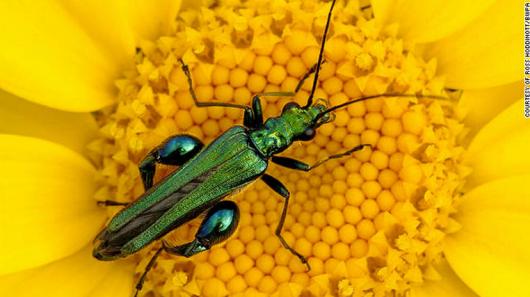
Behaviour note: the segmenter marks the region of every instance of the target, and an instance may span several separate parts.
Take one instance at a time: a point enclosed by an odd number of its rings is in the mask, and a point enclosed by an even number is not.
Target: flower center
[[[308,272],[299,259],[282,246],[275,233],[283,205],[283,199],[259,180],[240,193],[229,198],[237,202],[241,212],[238,231],[224,243],[189,259],[166,255],[161,257],[145,283],[143,294],[151,291],[157,296],[183,295],[220,296],[242,292],[269,295],[279,292],[280,296],[308,296],[329,294],[343,296],[403,294],[414,285],[435,277],[436,273],[432,265],[441,258],[441,246],[462,185],[464,170],[459,169],[462,151],[456,140],[462,129],[451,102],[428,99],[391,98],[365,101],[335,112],[335,120],[320,127],[314,140],[301,145],[296,143],[283,154],[310,164],[362,144],[371,144],[374,149],[365,149],[343,158],[332,160],[307,173],[269,165],[268,173],[280,180],[292,194],[282,235],[293,248],[308,259],[312,269]],[[152,42],[144,42],[138,51],[136,69],[117,83],[120,93],[117,105],[97,114],[103,136],[90,146],[99,160],[102,185],[95,198],[132,201],[144,192],[137,166],[145,154],[169,136],[180,133],[192,134],[208,143],[232,126],[242,124],[243,112],[237,109],[196,107],[190,95],[187,81],[178,61],[181,56],[190,68],[198,100],[249,104],[253,95],[264,92],[293,91],[302,77],[316,62],[329,4],[313,1],[286,3],[282,1],[251,1],[244,3],[181,12],[173,34]],[[396,37],[393,29],[380,30],[350,1],[344,8],[340,2],[335,10],[315,98],[324,98],[333,106],[364,95],[391,93],[420,94],[444,94],[443,80],[435,76],[435,61],[425,61],[414,55],[413,47]],[[312,83],[312,75],[294,97],[262,96],[264,118],[278,115],[287,102],[306,103]],[[199,220],[178,228],[167,237],[170,241],[180,242],[194,237]],[[138,273],[142,272],[155,249],[151,246],[138,253]],[[175,168],[159,165],[155,181]],[[109,207],[109,217],[118,210]]]

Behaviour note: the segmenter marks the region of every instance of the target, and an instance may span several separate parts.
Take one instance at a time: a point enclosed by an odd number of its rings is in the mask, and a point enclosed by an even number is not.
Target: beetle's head
[[[333,114],[328,113],[323,116],[320,115],[327,110],[327,101],[323,99],[318,99],[313,105],[306,107],[301,107],[297,102],[289,102],[282,108],[282,117],[292,117],[297,119],[289,122],[297,124],[292,127],[294,134],[294,140],[307,141],[311,140],[315,137],[317,128],[325,123],[331,122],[334,118]]]

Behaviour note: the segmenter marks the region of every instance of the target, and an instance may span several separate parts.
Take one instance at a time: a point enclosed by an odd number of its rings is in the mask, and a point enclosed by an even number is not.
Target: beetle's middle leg
[[[279,239],[283,246],[293,254],[299,258],[301,262],[307,266],[308,272],[311,268],[307,260],[304,256],[299,253],[287,243],[281,234],[282,229],[286,218],[287,213],[290,194],[288,190],[280,181],[273,177],[267,174],[262,175],[262,180],[272,189],[279,194],[284,198],[284,204],[281,216],[276,229],[275,234]]]

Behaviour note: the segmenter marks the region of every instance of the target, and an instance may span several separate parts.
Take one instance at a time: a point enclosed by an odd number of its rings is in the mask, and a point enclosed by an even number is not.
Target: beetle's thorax
[[[262,127],[255,130],[250,133],[250,137],[257,148],[266,158],[283,151],[291,145],[305,130],[314,126],[315,117],[323,110],[320,107],[312,106],[306,109],[298,107],[288,109],[283,111],[280,116],[267,119]]]

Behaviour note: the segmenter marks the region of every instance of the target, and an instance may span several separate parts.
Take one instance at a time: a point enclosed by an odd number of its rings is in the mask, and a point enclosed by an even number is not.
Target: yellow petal
[[[130,22],[137,39],[147,39],[152,40],[161,35],[168,33],[172,21],[175,20],[177,14],[180,8],[181,2],[180,0],[159,0],[155,1],[151,0],[137,0],[133,1],[127,1],[129,4]]]
[[[527,233],[530,225],[530,194],[528,190],[529,174],[490,182],[474,189],[465,196],[459,210],[457,219],[463,226],[461,230],[453,235],[448,237],[446,243],[445,254],[451,266],[467,285],[483,297],[496,296],[530,296],[530,287],[528,283],[530,276],[530,255],[527,250],[530,245],[530,238]]]
[[[428,280],[419,286],[412,289],[411,293],[411,297],[446,297],[450,296],[467,297],[479,297],[457,276],[445,260],[441,264],[436,266],[436,270],[440,275],[441,280]]]
[[[0,158],[2,165],[0,176],[0,223],[3,231],[0,240],[0,275],[14,272],[42,265],[70,255],[92,241],[105,220],[105,211],[97,207],[93,195],[95,188],[93,167],[78,154],[62,146],[40,139],[20,136],[0,134]]]
[[[191,9],[195,9],[197,10],[201,8],[202,6],[206,6],[207,5],[203,2],[208,2],[204,0],[182,0],[181,3],[181,10]]]
[[[175,17],[181,1],[168,0],[152,1],[143,0],[131,1],[69,1],[65,0],[51,1],[7,0],[0,2],[0,27],[2,27],[2,37],[0,41],[0,63],[2,67],[0,74],[0,87],[23,98],[51,107],[71,111],[93,111],[111,103],[117,91],[113,83],[127,67],[133,67],[135,44],[142,38],[154,38],[168,30],[170,23]]]
[[[466,111],[465,125],[471,129],[470,134],[473,135],[488,122],[515,101],[520,99],[523,88],[522,80],[517,82],[513,83],[491,88],[474,90],[465,90],[459,102],[459,107]]]
[[[135,32],[130,23],[130,18],[127,12],[129,1],[123,0],[106,1],[102,0],[81,1],[63,0],[56,0],[68,14],[72,15],[73,20],[83,31],[100,48],[111,58],[113,62],[122,68],[132,62],[135,50]]]
[[[376,20],[381,24],[391,24],[395,22],[399,23],[399,29],[402,36],[407,39],[419,42],[431,42],[442,38],[464,27],[484,12],[495,0],[471,1],[447,0],[432,0],[428,1],[420,0],[373,0],[372,3]]]
[[[89,245],[77,253],[66,258],[49,264],[44,266],[0,277],[0,296],[34,297],[38,296],[69,297],[86,297],[90,296],[97,297],[131,297],[134,267],[125,261],[109,262],[103,262],[95,260],[91,254],[92,246]]]
[[[495,1],[484,13],[463,29],[437,42],[430,47],[428,55],[438,59],[439,73],[446,76],[448,87],[459,89],[470,89],[491,87],[506,84],[520,80],[522,73],[522,48],[520,40],[523,35],[521,24],[523,10],[519,1]]]
[[[473,170],[467,181],[470,187],[498,178],[527,173],[530,173],[530,134],[530,121],[524,118],[523,111],[523,100],[521,99],[511,105],[480,130],[469,146],[467,157],[467,161]]]
[[[66,146],[80,153],[86,152],[86,147],[89,142],[94,139],[97,132],[97,126],[92,116],[88,113],[74,113],[61,111],[34,104],[3,91],[0,90],[0,100],[2,107],[0,110],[0,133],[5,134],[14,134],[46,139]]]
[[[134,48],[142,39],[153,40],[164,34],[168,34],[172,22],[175,18],[180,8],[181,0],[137,0],[133,1],[127,0],[103,1],[105,0],[79,1],[62,0],[61,3],[71,12],[82,25],[90,35],[97,39],[111,49],[115,50],[117,54],[122,55],[126,53],[126,57],[122,57],[118,56],[119,59],[129,58],[133,55]],[[95,19],[94,15],[99,15]]]
[[[94,110],[111,103],[115,92],[113,82],[123,70],[120,66],[124,61],[130,60],[134,49],[130,48],[126,51],[126,46],[120,42],[110,43],[113,37],[108,35],[116,32],[110,28],[107,35],[102,29],[92,32],[82,25],[91,25],[81,17],[76,16],[67,5],[63,5],[56,1],[5,0],[0,2],[0,26],[2,30],[2,38],[0,38],[0,64],[2,68],[0,75],[0,87],[23,98],[51,107],[72,111],[87,111]],[[94,13],[92,19],[109,23],[109,28],[114,24],[104,6],[101,11],[89,6]],[[121,48],[111,48],[117,44]]]

